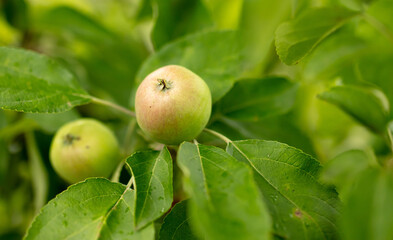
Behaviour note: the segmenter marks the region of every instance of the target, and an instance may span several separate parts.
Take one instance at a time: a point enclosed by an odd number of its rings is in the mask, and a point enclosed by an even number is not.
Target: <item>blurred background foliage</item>
[[[389,102],[393,103],[393,47],[393,5],[385,0],[371,5],[368,13],[385,25],[373,26],[363,18],[354,18],[341,29],[330,36],[303,61],[293,66],[287,66],[280,61],[274,48],[274,35],[277,28],[282,22],[292,19],[313,7],[340,6],[359,11],[373,1],[349,0],[124,0],[1,0],[0,5],[0,45],[26,48],[51,56],[68,67],[78,78],[85,89],[93,95],[133,109],[133,93],[138,85],[137,74],[143,62],[152,54],[173,41],[194,33],[212,30],[238,29],[244,37],[246,45],[244,53],[252,62],[245,72],[235,72],[230,86],[239,79],[278,76],[286,77],[297,89],[296,99],[285,112],[280,112],[249,120],[224,115],[221,103],[243,101],[234,87],[225,98],[215,104],[210,126],[233,140],[253,138],[276,140],[296,147],[314,156],[323,163],[350,149],[360,149],[377,162],[390,157],[389,145],[384,135],[374,132],[335,106],[317,98],[318,94],[333,86],[348,83],[359,83],[371,85],[376,89],[377,95],[385,94]],[[105,107],[89,104],[61,114],[26,114],[0,110],[0,239],[20,239],[34,216],[43,204],[68,186],[55,175],[49,163],[48,154],[51,139],[55,131],[64,123],[80,117],[93,117],[105,122],[115,131],[122,145],[125,156],[137,150],[154,147],[141,133],[133,120]],[[201,134],[200,142],[221,144],[206,134]],[[218,38],[216,42],[208,42],[213,49],[225,40]],[[390,120],[393,116],[391,103],[390,108]],[[238,68],[227,69],[231,73]],[[239,57],[238,66],[243,65]]]

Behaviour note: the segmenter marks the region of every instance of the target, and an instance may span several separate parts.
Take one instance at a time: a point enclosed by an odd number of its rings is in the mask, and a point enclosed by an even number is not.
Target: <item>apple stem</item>
[[[203,130],[219,138],[228,144],[232,142],[230,139],[223,135],[213,130],[206,128]]]
[[[136,117],[136,114],[128,109],[121,106],[112,102],[111,102],[101,99],[95,97],[91,97],[92,103],[94,103],[102,105],[108,106],[124,113],[132,117]]]

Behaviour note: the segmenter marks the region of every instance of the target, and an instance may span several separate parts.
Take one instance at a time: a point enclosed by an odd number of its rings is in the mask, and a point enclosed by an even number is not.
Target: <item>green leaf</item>
[[[32,177],[32,182],[34,201],[35,212],[38,213],[42,206],[47,202],[48,192],[48,173],[46,169],[40,152],[38,148],[36,139],[33,132],[29,132],[25,134],[27,151],[29,159],[29,167],[30,173]]]
[[[279,141],[298,148],[314,156],[316,155],[314,147],[310,137],[296,124],[296,120],[293,114],[289,113],[284,115],[274,116],[264,118],[256,122],[247,122],[234,120],[223,117],[212,123],[209,127],[210,128],[223,134],[232,140],[255,139],[262,139]]]
[[[90,97],[79,85],[74,76],[69,71],[53,60],[43,55],[28,51],[14,48],[0,47],[0,108],[25,112],[35,112],[46,113],[63,112],[69,110],[78,105],[86,104],[90,102]]]
[[[389,113],[389,103],[384,94],[378,90],[364,86],[352,85],[347,85],[345,86],[336,86],[325,92],[321,93],[318,97],[337,106],[360,122],[361,123],[373,131],[380,133],[385,131]]]
[[[197,240],[198,238],[193,234],[189,225],[190,219],[191,218],[187,213],[188,199],[178,203],[174,206],[169,214],[165,218],[160,230],[159,237],[160,240]]]
[[[297,91],[297,84],[293,83],[282,77],[267,77],[269,78],[257,79],[249,79],[238,81],[227,95],[221,100],[219,104],[222,114],[231,119],[250,121],[257,121],[260,119],[268,116],[282,114],[288,112],[293,107]],[[241,99],[238,98],[242,95]]]
[[[281,61],[288,65],[296,64],[306,56],[319,44],[327,37],[338,29],[349,20],[356,15],[356,13],[342,8],[317,8],[315,9],[311,9],[300,15],[290,22],[286,22],[280,25],[276,32],[276,49]]]
[[[391,172],[379,169],[369,169],[362,174],[354,189],[350,194],[342,215],[342,220],[340,224],[343,235],[342,239],[346,240],[359,239],[369,239],[378,240],[393,239],[393,209],[391,205],[393,201],[393,177]]]
[[[139,231],[134,229],[134,218],[133,214],[134,206],[134,195],[133,190],[127,189],[124,185],[117,183],[113,183],[108,180],[101,178],[92,178],[83,182],[73,185],[53,199],[42,209],[40,214],[36,217],[27,233],[25,239],[109,239],[136,239],[140,240],[149,239],[154,239],[154,227],[151,225]]]
[[[210,14],[201,0],[189,0],[185,1],[171,0],[154,0],[153,3],[154,7],[155,23],[152,32],[152,42],[156,49],[161,48],[164,44],[182,36],[208,28],[213,26],[213,22],[211,18]]]
[[[338,208],[340,204],[337,194],[334,190],[327,187],[318,182],[317,178],[321,168],[319,162],[310,156],[297,149],[281,143],[269,141],[257,140],[232,141],[227,148],[227,152],[237,159],[250,165],[254,171],[255,180],[265,198],[266,203],[272,216],[274,224],[274,233],[279,236],[285,239],[337,239],[337,234],[336,218],[339,214]]]
[[[10,156],[9,151],[8,151],[6,142],[2,139],[0,139],[0,185],[2,185],[5,183],[7,174],[8,174],[10,162]]]
[[[148,151],[138,152],[129,157],[126,162],[131,169],[135,184],[135,224],[137,228],[141,228],[163,215],[166,211],[170,209],[173,199],[173,175],[172,158],[166,146],[162,151]]]
[[[106,26],[90,15],[81,12],[73,8],[61,6],[46,11],[38,17],[35,23],[37,29],[50,39],[63,45],[61,48],[48,49],[44,48],[52,56],[56,56],[67,62],[74,69],[86,72],[80,76],[81,79],[86,78],[85,84],[88,85],[90,91],[96,95],[102,91],[111,95],[114,100],[124,106],[128,104],[130,91],[135,82],[133,80],[142,60],[146,55],[144,46],[140,43],[129,37],[125,37]],[[111,21],[116,22],[117,18]],[[121,4],[118,0],[116,4]]]
[[[25,1],[26,0],[4,0],[3,3],[2,9],[4,13],[5,18],[10,25],[18,29],[18,30],[25,31],[28,27],[29,23],[28,16],[28,7]]]
[[[185,177],[184,181],[186,190],[191,197],[190,201],[191,213],[192,218],[191,222],[199,232],[201,236],[205,236],[208,239],[269,239],[270,229],[270,218],[261,198],[260,194],[253,180],[252,173],[250,169],[244,164],[239,162],[220,148],[209,146],[205,146],[200,144],[196,145],[186,142],[180,146],[177,159],[178,163]]]
[[[237,78],[242,74],[247,63],[243,54],[242,49],[237,32],[233,31],[209,31],[190,35],[167,45],[151,56],[145,61],[137,75],[137,82],[141,82],[148,74],[160,67],[167,65],[175,64],[183,66],[191,70],[205,80],[209,87],[212,94],[212,98],[214,102],[218,100],[228,92]]]
[[[239,25],[239,30],[240,28],[242,38],[245,42],[247,55],[253,63],[257,64],[257,73],[261,72],[258,67],[265,67],[271,63],[269,61],[273,51],[271,50],[274,39],[274,35],[277,28],[281,23],[289,17],[292,3],[295,0],[276,0],[272,1],[256,0],[243,0],[243,5],[241,8],[241,17]],[[224,2],[227,4],[228,0]]]
[[[372,4],[370,6],[367,10],[366,16],[366,20],[383,35],[390,41],[389,45],[390,44],[389,48],[393,45],[390,45],[393,44],[393,18],[392,14],[393,8],[392,2],[389,0],[380,0],[376,1]]]
[[[71,110],[66,112],[54,114],[36,113],[26,113],[24,116],[25,118],[34,120],[39,126],[40,128],[41,129],[47,133],[54,133],[62,126],[67,123],[77,119],[81,117],[80,116],[78,112],[74,109]]]
[[[341,199],[346,199],[348,193],[359,175],[369,167],[369,158],[363,151],[359,150],[351,150],[340,154],[326,163],[323,170],[321,174],[321,181],[331,184],[336,186],[340,194]]]
[[[393,68],[390,67],[390,63],[393,62],[393,52],[384,49],[383,52],[379,52],[376,54],[370,54],[363,57],[359,60],[358,65],[358,70],[360,74],[361,78],[376,85],[385,93],[388,98],[390,103],[393,103],[393,81],[387,81],[393,74]],[[393,119],[393,104],[390,104],[390,119]]]
[[[351,69],[354,59],[364,54],[368,49],[367,43],[362,39],[356,36],[353,30],[345,28],[338,32],[324,41],[310,54],[305,62],[304,71],[305,78],[309,79],[312,81],[317,81],[321,79],[327,79],[335,77],[341,69]]]

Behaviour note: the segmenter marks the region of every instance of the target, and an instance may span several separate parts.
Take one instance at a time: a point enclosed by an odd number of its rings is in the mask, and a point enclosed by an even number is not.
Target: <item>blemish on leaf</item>
[[[303,215],[300,209],[296,209],[294,213],[295,216],[299,218],[302,218],[303,216]]]

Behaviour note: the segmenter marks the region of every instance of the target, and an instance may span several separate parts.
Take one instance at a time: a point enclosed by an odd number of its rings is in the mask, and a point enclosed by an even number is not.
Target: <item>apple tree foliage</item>
[[[393,65],[393,2],[389,0],[273,0],[208,0],[68,1],[7,0],[1,2],[0,35],[0,225],[0,238],[9,239],[161,239],[262,239],[367,239],[380,240],[393,238]],[[184,66],[200,76],[210,88],[213,104],[212,115],[205,131],[192,142],[184,142],[178,146],[166,146],[148,139],[136,124],[134,110],[135,92],[140,82],[152,71],[169,64]],[[70,186],[61,181],[50,166],[48,156],[50,141],[56,131],[65,123],[85,116],[102,120],[114,131],[122,147],[123,160],[110,178],[90,178]]]

